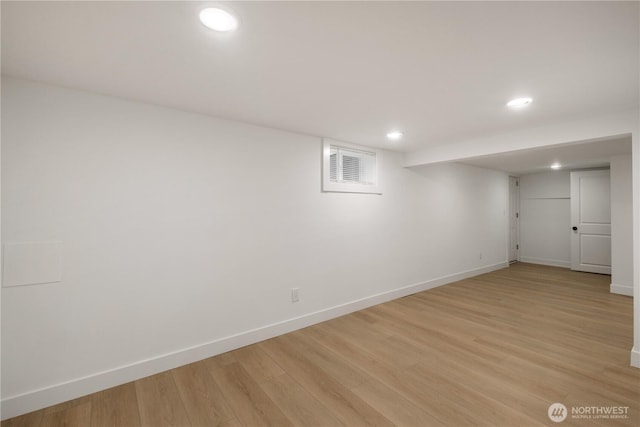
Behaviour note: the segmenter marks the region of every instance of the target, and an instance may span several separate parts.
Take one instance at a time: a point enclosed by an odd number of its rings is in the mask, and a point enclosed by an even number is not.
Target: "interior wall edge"
[[[635,295],[640,295],[640,195],[640,128],[632,136],[632,189],[633,193],[632,197],[633,209],[633,286]],[[640,368],[640,298],[634,298],[634,346],[631,352],[631,365]],[[637,122],[640,127],[640,114]]]
[[[631,286],[622,285],[611,283],[610,286],[610,293],[634,297],[633,296],[633,287]]]
[[[640,350],[635,347],[634,347],[631,352],[631,360],[630,365],[634,367],[640,368]]]

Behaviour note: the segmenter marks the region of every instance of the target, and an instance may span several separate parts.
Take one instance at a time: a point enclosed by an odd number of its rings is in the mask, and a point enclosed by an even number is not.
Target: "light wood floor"
[[[640,369],[628,367],[632,340],[632,298],[609,294],[610,277],[526,264],[517,264],[505,269],[396,300],[238,350],[3,422],[1,427],[18,426],[248,426],[445,426],[483,425],[492,426],[586,425],[640,425]],[[566,418],[560,425],[550,421],[546,411],[551,403],[562,402],[569,408],[587,406],[629,406],[627,420]]]

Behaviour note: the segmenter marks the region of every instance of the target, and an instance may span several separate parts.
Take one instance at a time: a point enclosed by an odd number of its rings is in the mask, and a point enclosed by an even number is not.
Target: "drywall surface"
[[[438,165],[414,170],[404,169],[402,154],[384,151],[380,174],[383,195],[321,193],[321,140],[317,138],[31,82],[2,78],[2,243],[61,242],[61,282],[2,288],[2,384],[3,418],[214,354],[265,336],[252,333],[270,328],[270,334],[300,326],[337,313],[380,298],[443,283],[453,278],[501,267],[506,261],[506,220],[508,177],[503,173],[461,165]],[[291,288],[299,288],[300,302],[291,303]]]
[[[570,267],[571,259],[570,232],[570,176],[568,171],[553,171],[537,174],[525,175],[520,178],[520,237],[521,261],[540,264],[564,267]]]
[[[613,156],[610,163],[611,179],[611,217],[612,267],[611,292],[627,295],[633,295],[633,222],[632,183],[632,155]]]
[[[640,110],[634,110],[619,112],[593,117],[585,117],[566,122],[556,124],[516,130],[504,133],[465,140],[456,143],[436,144],[427,148],[405,154],[404,162],[407,167],[450,161],[456,161],[481,156],[537,148],[593,141],[631,134],[638,132]]]

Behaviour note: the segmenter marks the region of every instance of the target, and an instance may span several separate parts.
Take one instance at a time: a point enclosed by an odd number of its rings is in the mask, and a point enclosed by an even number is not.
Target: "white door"
[[[611,220],[610,197],[610,170],[597,170],[595,171],[581,171],[571,172],[571,269],[581,271],[606,274],[611,274]]]
[[[518,260],[519,242],[519,229],[518,225],[519,217],[519,182],[517,177],[509,177],[510,182],[509,185],[509,262],[514,262]]]

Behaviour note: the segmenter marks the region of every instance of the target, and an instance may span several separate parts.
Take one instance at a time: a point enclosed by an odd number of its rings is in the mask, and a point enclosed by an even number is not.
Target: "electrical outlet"
[[[291,299],[292,303],[295,303],[299,301],[299,288],[292,288],[291,291]]]

